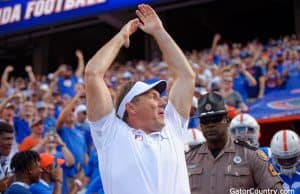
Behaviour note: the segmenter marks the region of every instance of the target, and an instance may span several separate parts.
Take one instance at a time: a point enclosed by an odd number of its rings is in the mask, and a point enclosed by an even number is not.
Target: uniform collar
[[[235,153],[236,152],[234,148],[234,143],[231,137],[228,137],[227,143],[226,144],[224,148],[223,147],[224,151],[224,152],[229,153]]]
[[[166,136],[165,130],[154,132],[147,134],[142,130],[140,129],[136,129],[138,130],[133,130],[133,134],[137,135],[141,135],[145,138],[147,139],[149,138],[154,140],[157,139],[161,140],[161,141],[165,139],[168,139],[167,134]]]
[[[234,148],[234,144],[232,139],[229,136],[228,139],[225,145],[222,150],[223,151],[225,152],[223,153],[234,153],[236,152]],[[206,143],[202,146],[201,146],[197,153],[202,154],[207,154],[211,151],[208,148],[207,143]]]
[[[26,183],[18,181],[15,182],[11,184],[18,185],[19,185],[27,189],[28,189],[31,187]]]
[[[39,181],[41,184],[45,185],[45,186],[50,188],[50,186],[46,181],[41,178]]]

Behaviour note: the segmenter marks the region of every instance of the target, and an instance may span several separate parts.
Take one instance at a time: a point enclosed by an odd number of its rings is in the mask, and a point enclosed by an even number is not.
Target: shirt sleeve
[[[115,110],[112,111],[112,112],[107,115],[103,117],[99,120],[94,122],[89,121],[89,123],[91,131],[92,138],[97,149],[98,148],[103,148],[111,143],[114,139],[117,131],[120,126],[121,128],[124,124],[125,123],[118,118],[117,117],[115,113]]]
[[[262,157],[261,155],[264,155],[261,150],[258,150],[252,154],[250,161],[252,161],[251,163],[251,167],[255,183],[256,183],[257,187],[257,188],[264,189],[271,188],[275,188],[275,185],[281,182],[281,181],[277,173],[271,163],[268,162],[268,158],[266,155]]]
[[[169,101],[165,109],[165,121],[169,123],[172,127],[172,131],[176,133],[180,138],[185,138],[186,132],[187,134],[188,120],[182,117],[177,111],[173,104]]]

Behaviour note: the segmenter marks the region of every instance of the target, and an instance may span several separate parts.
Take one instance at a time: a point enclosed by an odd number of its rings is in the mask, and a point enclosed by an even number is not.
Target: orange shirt
[[[19,150],[22,151],[26,151],[31,149],[39,143],[39,141],[32,136],[29,136],[25,138],[19,146]]]

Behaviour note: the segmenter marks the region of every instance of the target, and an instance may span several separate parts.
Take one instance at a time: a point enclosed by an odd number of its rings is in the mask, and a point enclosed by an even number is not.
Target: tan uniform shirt
[[[267,161],[268,159],[262,151],[255,151],[243,146],[235,144],[230,138],[225,146],[216,158],[213,157],[206,144],[204,144],[200,147],[192,150],[186,154],[187,164],[189,175],[190,185],[192,194],[215,194],[232,193],[232,190],[256,188],[263,189],[273,188],[278,183],[280,183],[280,179],[274,170],[272,165]]]

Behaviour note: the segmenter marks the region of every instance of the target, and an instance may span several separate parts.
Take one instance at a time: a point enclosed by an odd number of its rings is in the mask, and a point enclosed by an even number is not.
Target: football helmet
[[[202,144],[206,141],[205,137],[204,137],[202,132],[198,129],[194,128],[191,128],[187,130],[187,132],[185,142],[185,151],[188,151],[190,147],[191,146],[195,146],[201,144]]]
[[[288,130],[281,130],[276,133],[273,137],[271,141],[271,145],[272,159],[276,166],[277,165],[280,169],[280,173],[281,173],[287,176],[292,177],[293,174],[296,173],[299,164],[300,154],[300,144],[299,137],[294,131]]]
[[[247,142],[250,145],[258,148],[259,147],[258,136],[259,130],[260,128],[257,122],[253,117],[248,114],[244,113],[240,113],[242,114],[239,114],[232,119],[229,126],[229,132],[233,139],[236,139]]]

